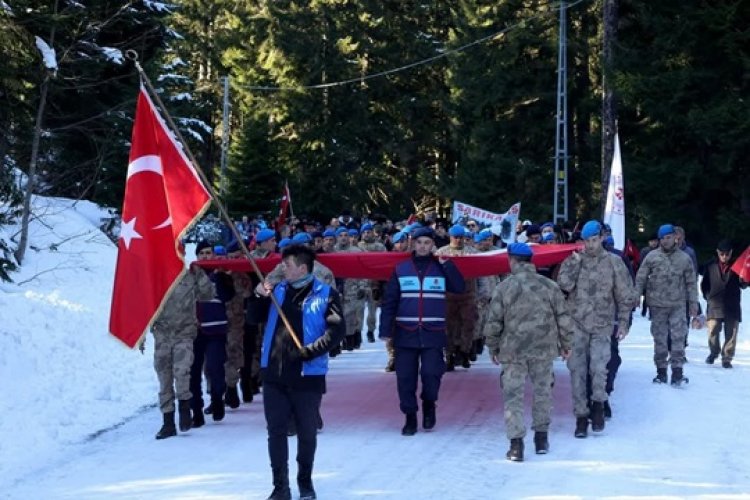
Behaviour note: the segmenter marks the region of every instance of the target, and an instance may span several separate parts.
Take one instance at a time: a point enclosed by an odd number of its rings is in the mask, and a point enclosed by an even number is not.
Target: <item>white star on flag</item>
[[[129,221],[122,223],[121,228],[120,234],[120,238],[123,239],[127,250],[129,246],[132,239],[142,239],[142,236],[135,231],[136,216]]]

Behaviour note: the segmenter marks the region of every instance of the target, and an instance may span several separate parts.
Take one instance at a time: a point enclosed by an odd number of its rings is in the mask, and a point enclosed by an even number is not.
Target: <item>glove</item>
[[[300,357],[303,361],[307,361],[313,358],[314,357],[312,352],[307,346],[303,346],[299,351]]]
[[[366,296],[366,292],[363,290],[358,290],[356,296],[357,300],[363,300]]]

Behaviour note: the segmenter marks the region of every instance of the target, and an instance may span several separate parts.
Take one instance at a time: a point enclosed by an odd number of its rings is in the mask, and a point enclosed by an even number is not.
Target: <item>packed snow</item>
[[[685,371],[691,382],[680,389],[653,384],[652,344],[648,321],[637,313],[630,335],[621,345],[623,361],[611,401],[614,415],[603,433],[575,439],[568,371],[562,361],[557,361],[549,455],[534,455],[531,430],[526,440],[526,460],[522,463],[507,462],[498,369],[484,354],[474,366],[444,375],[436,430],[402,438],[394,375],[382,371],[387,358],[380,341],[332,360],[322,411],[326,426],[320,434],[313,478],[320,499],[333,499],[680,498],[729,499],[750,498],[750,461],[744,454],[750,442],[743,425],[750,413],[750,333],[743,322],[733,370],[706,364],[706,330],[691,330]],[[145,354],[127,349],[106,332],[117,247],[97,228],[108,212],[86,202],[36,197],[27,259],[12,283],[0,283],[0,379],[4,383],[0,398],[0,498],[161,499],[165,498],[264,499],[272,489],[261,396],[227,413],[225,419],[160,442],[153,438],[161,423],[157,402],[157,382],[152,365],[152,336],[148,337]],[[293,484],[295,440],[290,438],[290,467]],[[750,310],[748,291],[742,295],[745,319]]]
[[[38,36],[35,36],[35,44],[37,48],[40,52],[42,56],[45,67],[50,70],[56,71],[58,67],[57,62],[55,50],[48,45],[43,39]]]

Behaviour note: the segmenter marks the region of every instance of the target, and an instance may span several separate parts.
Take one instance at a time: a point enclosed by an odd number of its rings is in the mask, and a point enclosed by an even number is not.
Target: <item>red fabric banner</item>
[[[280,206],[279,213],[277,218],[275,227],[278,229],[286,224],[289,208],[291,201],[290,193],[288,183],[285,182],[283,195],[280,202]]]
[[[378,252],[342,252],[336,253],[321,254],[316,257],[320,262],[330,268],[336,278],[349,278],[383,280],[388,280],[397,264],[409,257],[410,253]],[[503,250],[467,256],[451,257],[465,278],[472,278],[502,274],[510,272],[507,253]],[[534,255],[531,261],[538,267],[551,267],[561,262],[581,245],[565,244],[563,245],[543,245],[533,246]],[[207,260],[196,262],[202,267],[210,269],[221,269],[229,271],[252,272],[251,263],[245,258],[223,259]],[[266,259],[256,259],[256,263],[263,274],[268,274],[280,261],[280,254],[276,254]]]
[[[735,262],[730,269],[735,272],[742,280],[746,282],[750,282],[750,245],[745,250]]]
[[[182,235],[194,221],[208,208],[210,197],[195,171],[163,121],[143,88],[138,97],[126,183],[110,317],[110,333],[131,348],[136,345],[156,315],[174,283],[184,270],[184,250],[178,245]]]

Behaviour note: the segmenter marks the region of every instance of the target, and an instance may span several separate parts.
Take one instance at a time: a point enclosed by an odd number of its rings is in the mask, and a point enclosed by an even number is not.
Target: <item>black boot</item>
[[[548,433],[546,432],[535,432],[534,437],[534,441],[536,454],[547,454],[549,450]]]
[[[485,341],[484,337],[483,337],[474,341],[474,347],[476,355],[480,355],[482,354],[484,349]]]
[[[524,446],[522,438],[514,438],[510,440],[510,448],[506,454],[506,458],[511,461],[523,461],[524,459],[523,455],[524,451]]]
[[[455,355],[451,354],[448,354],[447,359],[446,367],[446,371],[451,372],[455,370]]]
[[[608,420],[612,418],[612,412],[611,407],[608,401],[605,401],[603,404],[604,410],[604,414],[605,420]]]
[[[236,386],[232,387],[227,387],[225,394],[225,401],[226,405],[233,409],[239,408],[240,403],[238,391]]]
[[[680,387],[683,383],[687,383],[689,382],[688,378],[683,376],[683,368],[672,368],[672,374],[670,382],[672,386]]]
[[[372,331],[368,331],[367,334],[367,341],[370,343],[374,343],[375,341],[374,332]]]
[[[466,369],[470,368],[471,367],[471,363],[470,359],[469,354],[465,353],[466,352],[462,352],[460,353],[461,359],[461,366]]]
[[[657,368],[657,374],[655,378],[653,380],[654,383],[660,383],[658,384],[667,383],[667,372],[666,368]]]
[[[312,466],[300,466],[299,467],[297,479],[300,496],[300,500],[315,500],[317,497],[313,485],[311,476],[312,474]]]
[[[358,349],[357,350],[361,348],[362,341],[363,339],[362,335],[362,331],[361,330],[356,332],[355,333],[353,337],[354,345],[353,344],[354,349]]]
[[[416,434],[417,430],[417,420],[416,413],[407,413],[406,416],[406,420],[401,432],[405,436],[412,436]]]
[[[386,366],[385,369],[386,372],[391,372],[395,371],[395,359],[393,358],[389,358]]]
[[[576,438],[586,438],[588,430],[588,417],[578,417],[576,420],[576,426],[574,434]]]
[[[211,413],[213,421],[220,421],[224,419],[225,413],[224,403],[221,397],[217,398],[212,398],[210,407],[211,409]]]
[[[603,402],[593,401],[591,405],[590,415],[592,431],[597,433],[603,431],[605,427],[604,409]]]
[[[180,400],[178,403],[179,425],[179,431],[184,432],[190,430],[192,423],[190,404],[190,400]]]
[[[430,430],[434,428],[436,423],[436,406],[434,401],[423,401],[423,428],[426,430]]]
[[[291,500],[291,493],[288,480],[288,470],[285,466],[284,468],[273,468],[273,482],[274,488],[267,500]]]
[[[254,391],[253,393],[252,383],[248,380],[240,380],[240,388],[242,395],[242,401],[245,403],[251,403],[253,400]]]
[[[163,425],[156,435],[155,438],[158,440],[168,438],[176,435],[177,433],[175,425],[175,411],[163,413]]]
[[[334,358],[341,354],[342,351],[341,346],[342,345],[338,345],[332,349],[331,350],[329,353],[329,357],[332,358]]]
[[[192,422],[192,426],[193,428],[197,428],[201,427],[205,424],[205,420],[203,412],[199,409],[193,412]]]
[[[344,340],[344,349],[348,351],[353,351],[355,348],[355,336],[353,335],[347,335]]]

